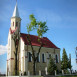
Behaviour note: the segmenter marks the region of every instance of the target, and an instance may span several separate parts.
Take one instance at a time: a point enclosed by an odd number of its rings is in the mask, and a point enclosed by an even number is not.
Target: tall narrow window
[[[13,21],[13,25],[14,27],[14,23]]]
[[[16,28],[18,26],[18,22],[16,22]]]
[[[31,54],[32,53],[28,52],[28,61],[31,62]]]
[[[55,55],[56,63],[58,63],[58,55]]]
[[[40,55],[38,55],[37,60],[37,62],[40,62]]]
[[[51,54],[49,54],[49,58],[51,58]]]
[[[43,53],[42,56],[42,62],[45,62],[45,57]]]

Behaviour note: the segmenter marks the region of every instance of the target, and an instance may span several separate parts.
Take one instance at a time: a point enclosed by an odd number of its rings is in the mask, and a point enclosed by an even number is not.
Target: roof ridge
[[[32,35],[32,34],[29,34],[29,35],[38,37],[37,35]],[[28,34],[25,33],[20,33],[20,34],[26,34],[27,36]],[[40,37],[39,38],[40,38]]]

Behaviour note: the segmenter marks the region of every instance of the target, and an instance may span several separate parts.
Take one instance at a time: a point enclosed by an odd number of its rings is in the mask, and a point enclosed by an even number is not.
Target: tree
[[[71,63],[71,54],[69,54],[68,66],[68,67],[71,71],[72,66]]]
[[[68,58],[65,48],[63,48],[63,51],[61,64],[61,69],[63,69],[63,70],[68,68]]]
[[[12,38],[14,42],[15,49],[14,53],[15,57],[15,75],[19,74],[18,73],[17,66],[17,61],[18,51],[17,53],[18,49],[19,41],[20,39],[18,34],[20,33],[18,32],[14,32],[12,36]]]
[[[48,66],[48,69],[47,70],[49,75],[53,75],[54,74],[54,70],[57,70],[57,67],[53,58],[51,56],[50,58]]]
[[[41,41],[40,39],[43,35],[44,34],[47,32],[48,28],[46,25],[46,22],[38,21],[36,21],[36,19],[32,13],[29,17],[30,21],[30,22],[27,26],[27,30],[28,34],[27,39],[29,43],[30,47],[31,46],[32,51],[32,55],[33,69],[33,75],[35,75],[35,64],[39,54],[42,46],[44,45]],[[36,30],[38,35],[39,39],[37,40],[40,44],[38,51],[37,56],[35,56],[35,51],[32,45],[30,37],[30,32],[34,30]]]

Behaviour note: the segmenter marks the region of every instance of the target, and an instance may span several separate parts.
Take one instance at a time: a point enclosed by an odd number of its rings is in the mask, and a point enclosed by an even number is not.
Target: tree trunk
[[[16,47],[15,59],[15,75],[17,75],[17,49]]]
[[[35,68],[35,60],[33,58],[33,75],[36,75]]]
[[[39,48],[37,57],[35,57],[35,53],[33,52],[35,52],[33,47],[31,43],[30,35],[28,35],[27,38],[28,41],[31,46],[32,51],[32,55],[33,65],[33,75],[36,75],[35,68],[35,64],[39,54],[42,46],[43,46],[43,44],[42,42]]]

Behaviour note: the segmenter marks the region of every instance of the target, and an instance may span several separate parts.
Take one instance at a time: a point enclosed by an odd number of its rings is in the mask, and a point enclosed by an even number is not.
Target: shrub
[[[26,75],[26,72],[24,72],[24,75]]]

